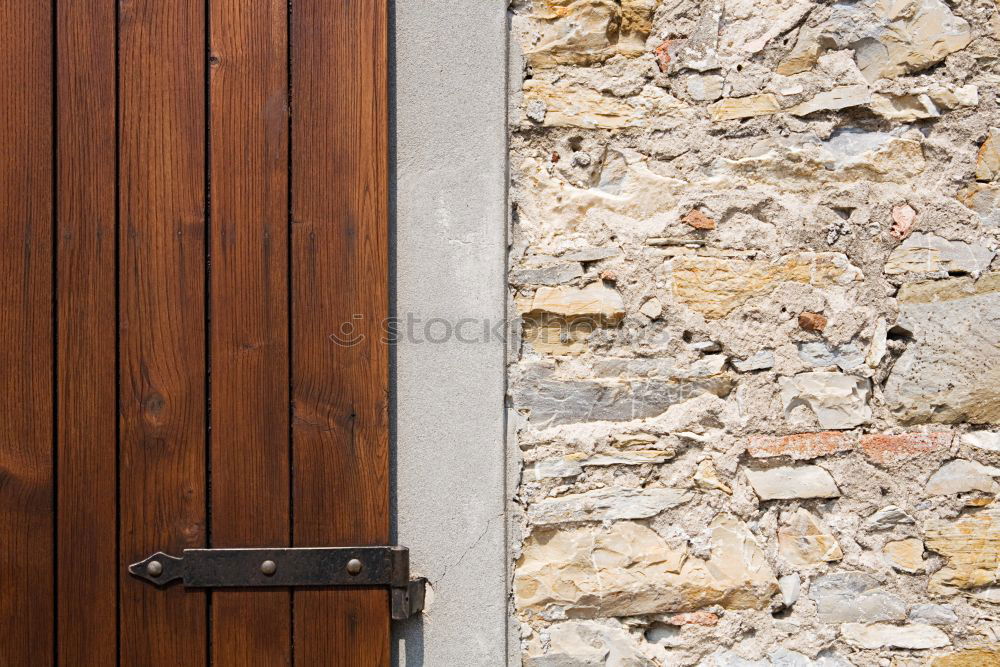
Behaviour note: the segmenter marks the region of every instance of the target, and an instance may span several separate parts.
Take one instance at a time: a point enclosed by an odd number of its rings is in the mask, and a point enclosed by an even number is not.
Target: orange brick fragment
[[[714,613],[702,611],[681,613],[671,616],[666,622],[671,625],[698,625],[707,627],[714,626],[718,623],[719,617]]]
[[[710,230],[715,229],[716,225],[715,221],[700,211],[696,209],[688,213],[681,221],[695,229],[704,230]]]
[[[809,312],[802,312],[798,318],[798,323],[801,329],[808,331],[820,332],[824,330],[828,322],[828,318],[821,314]]]
[[[666,40],[654,50],[654,52],[660,71],[666,73],[669,67],[671,60],[670,49],[674,41],[675,40]]]
[[[788,456],[796,460],[805,460],[853,449],[853,439],[851,435],[836,431],[797,434],[786,436],[755,436],[751,437],[747,446],[747,451],[751,457],[760,458],[783,456]]]
[[[933,433],[874,434],[862,436],[860,440],[861,448],[869,459],[878,464],[893,464],[920,457],[926,454],[947,450],[952,440],[952,434],[948,432],[937,432]]]

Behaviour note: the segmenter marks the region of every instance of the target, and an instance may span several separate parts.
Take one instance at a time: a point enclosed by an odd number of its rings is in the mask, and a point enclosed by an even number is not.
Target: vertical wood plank
[[[388,483],[388,349],[380,340],[380,327],[388,312],[387,184],[387,0],[295,0],[292,9],[292,239],[294,535],[295,546],[384,544],[389,540]],[[353,666],[387,665],[389,661],[389,594],[383,589],[337,589],[294,593],[296,663]],[[340,345],[333,339],[349,330],[354,329]]]
[[[116,503],[117,439],[115,258],[116,164],[116,22],[114,1],[61,0],[57,5],[57,39],[58,233],[57,302],[58,421],[57,562],[73,566],[57,571],[58,659],[60,665],[114,666],[117,652],[117,608]]]
[[[289,538],[288,215],[287,0],[211,0],[210,27],[212,58],[210,104],[212,225],[211,230],[212,489],[212,547],[288,546]],[[213,664],[218,666],[289,665],[291,658],[291,592],[271,589],[251,591],[215,590],[212,604]]]
[[[207,622],[206,593],[177,586],[159,589],[125,575],[125,566],[159,550],[175,553],[206,544],[205,208],[205,159],[206,17],[204,0],[122,0],[119,8],[120,78],[120,315],[120,491],[121,495],[120,634],[122,664],[149,667],[205,664],[207,659]]]
[[[0,404],[0,580],[4,586],[0,599],[0,665],[50,665],[53,660],[53,420],[53,291],[52,277],[53,175],[52,4],[46,0],[0,3],[0,145],[0,230],[6,248],[0,254],[0,363],[4,399]]]

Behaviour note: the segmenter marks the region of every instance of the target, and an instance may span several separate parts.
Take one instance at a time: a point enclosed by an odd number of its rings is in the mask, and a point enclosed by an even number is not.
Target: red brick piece
[[[714,613],[702,611],[680,613],[672,616],[666,621],[670,625],[697,625],[709,627],[714,626],[718,623],[719,617]]]
[[[747,451],[752,458],[764,458],[782,456],[788,456],[796,460],[805,460],[853,449],[854,439],[850,434],[836,431],[797,434],[786,436],[754,436],[750,438],[747,447]]]
[[[944,451],[951,445],[952,437],[951,432],[936,432],[932,433],[874,434],[861,436],[860,445],[866,456],[873,462],[884,465],[895,464],[931,453]]]
[[[681,221],[695,229],[702,230],[711,230],[716,228],[716,224],[714,220],[700,211],[696,209],[688,213]]]
[[[798,322],[800,328],[807,331],[820,332],[824,330],[828,322],[828,318],[821,314],[809,312],[803,312],[799,315]]]
[[[654,50],[658,65],[661,72],[666,73],[669,67],[671,60],[670,49],[674,41],[675,40],[666,40]]]

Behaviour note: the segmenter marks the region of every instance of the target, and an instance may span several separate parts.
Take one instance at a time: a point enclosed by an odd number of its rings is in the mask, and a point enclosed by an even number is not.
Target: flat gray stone
[[[732,388],[732,380],[727,375],[687,381],[672,381],[668,379],[628,380],[530,380],[518,383],[513,392],[515,409],[527,413],[529,421],[539,427],[594,421],[625,421],[655,417],[666,411],[669,407],[701,395],[710,394],[722,397],[728,395]]]
[[[811,585],[809,595],[816,603],[818,618],[825,623],[862,623],[880,621],[897,621],[906,619],[906,604],[904,600],[879,588],[876,580],[867,574],[856,572],[839,572],[818,578]]]
[[[1000,272],[986,273],[977,281],[967,277],[907,284],[902,287],[898,296],[900,314],[896,327],[912,333],[912,340],[894,365],[885,385],[884,395],[891,411],[904,424],[969,422],[983,424],[1000,424]]]

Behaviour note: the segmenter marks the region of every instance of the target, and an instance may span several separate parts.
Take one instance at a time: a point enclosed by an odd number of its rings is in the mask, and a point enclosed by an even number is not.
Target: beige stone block
[[[839,490],[831,475],[825,469],[811,465],[804,466],[784,466],[762,470],[746,469],[746,474],[752,488],[761,500],[823,498],[833,498],[841,496]]]
[[[996,181],[1000,175],[1000,128],[990,128],[987,138],[980,148],[977,155],[976,174],[976,179],[980,181]]]
[[[758,545],[742,523],[729,515],[718,515],[711,524],[711,552],[707,561],[691,556],[684,547],[672,548],[654,531],[637,523],[620,521],[609,527],[584,527],[554,532],[533,533],[526,542],[515,570],[514,585],[515,598],[518,609],[538,612],[561,609],[573,617],[586,618],[695,611],[716,604],[732,609],[764,609],[778,590],[777,581]]]
[[[746,97],[724,99],[708,107],[713,121],[722,121],[740,119],[773,114],[782,110],[775,95],[768,93]]]
[[[924,547],[923,541],[915,537],[902,540],[889,542],[883,547],[883,555],[887,563],[894,569],[911,574],[916,574],[922,572],[925,566],[923,559]]]
[[[778,531],[779,554],[795,568],[804,568],[816,566],[826,562],[834,562],[843,559],[843,553],[836,539],[817,517],[805,509],[801,508],[785,515],[784,524]]]
[[[705,490],[718,490],[730,495],[732,494],[732,489],[722,481],[718,474],[712,459],[705,459],[699,463],[693,478],[696,484],[701,488]]]
[[[989,507],[953,520],[935,519],[924,524],[924,532],[926,548],[947,557],[947,565],[932,575],[928,586],[930,593],[947,595],[954,593],[956,589],[973,589],[997,584],[1000,573],[1000,509]]]
[[[612,0],[544,0],[529,18],[529,25],[525,36],[532,35],[531,44],[524,46],[525,59],[531,67],[538,69],[566,65],[586,66],[602,62],[615,55],[637,56],[643,53],[645,41],[652,27],[652,17],[659,0],[623,0],[619,3]]]
[[[938,648],[950,645],[951,641],[943,631],[931,625],[917,624],[897,625],[886,623],[863,624],[859,623],[848,623],[841,625],[841,635],[847,643],[859,648],[873,650],[884,648],[895,648],[919,650]]]
[[[774,262],[730,260],[703,256],[683,256],[674,258],[672,267],[674,298],[709,319],[720,319],[755,296],[766,295],[783,282],[795,282],[821,288],[837,285],[846,286],[862,279],[861,271],[849,263],[845,255],[837,253],[819,253],[806,252],[785,256]]]
[[[1000,646],[994,647],[977,648],[960,651],[946,655],[933,658],[929,667],[995,667],[1000,666]]]

